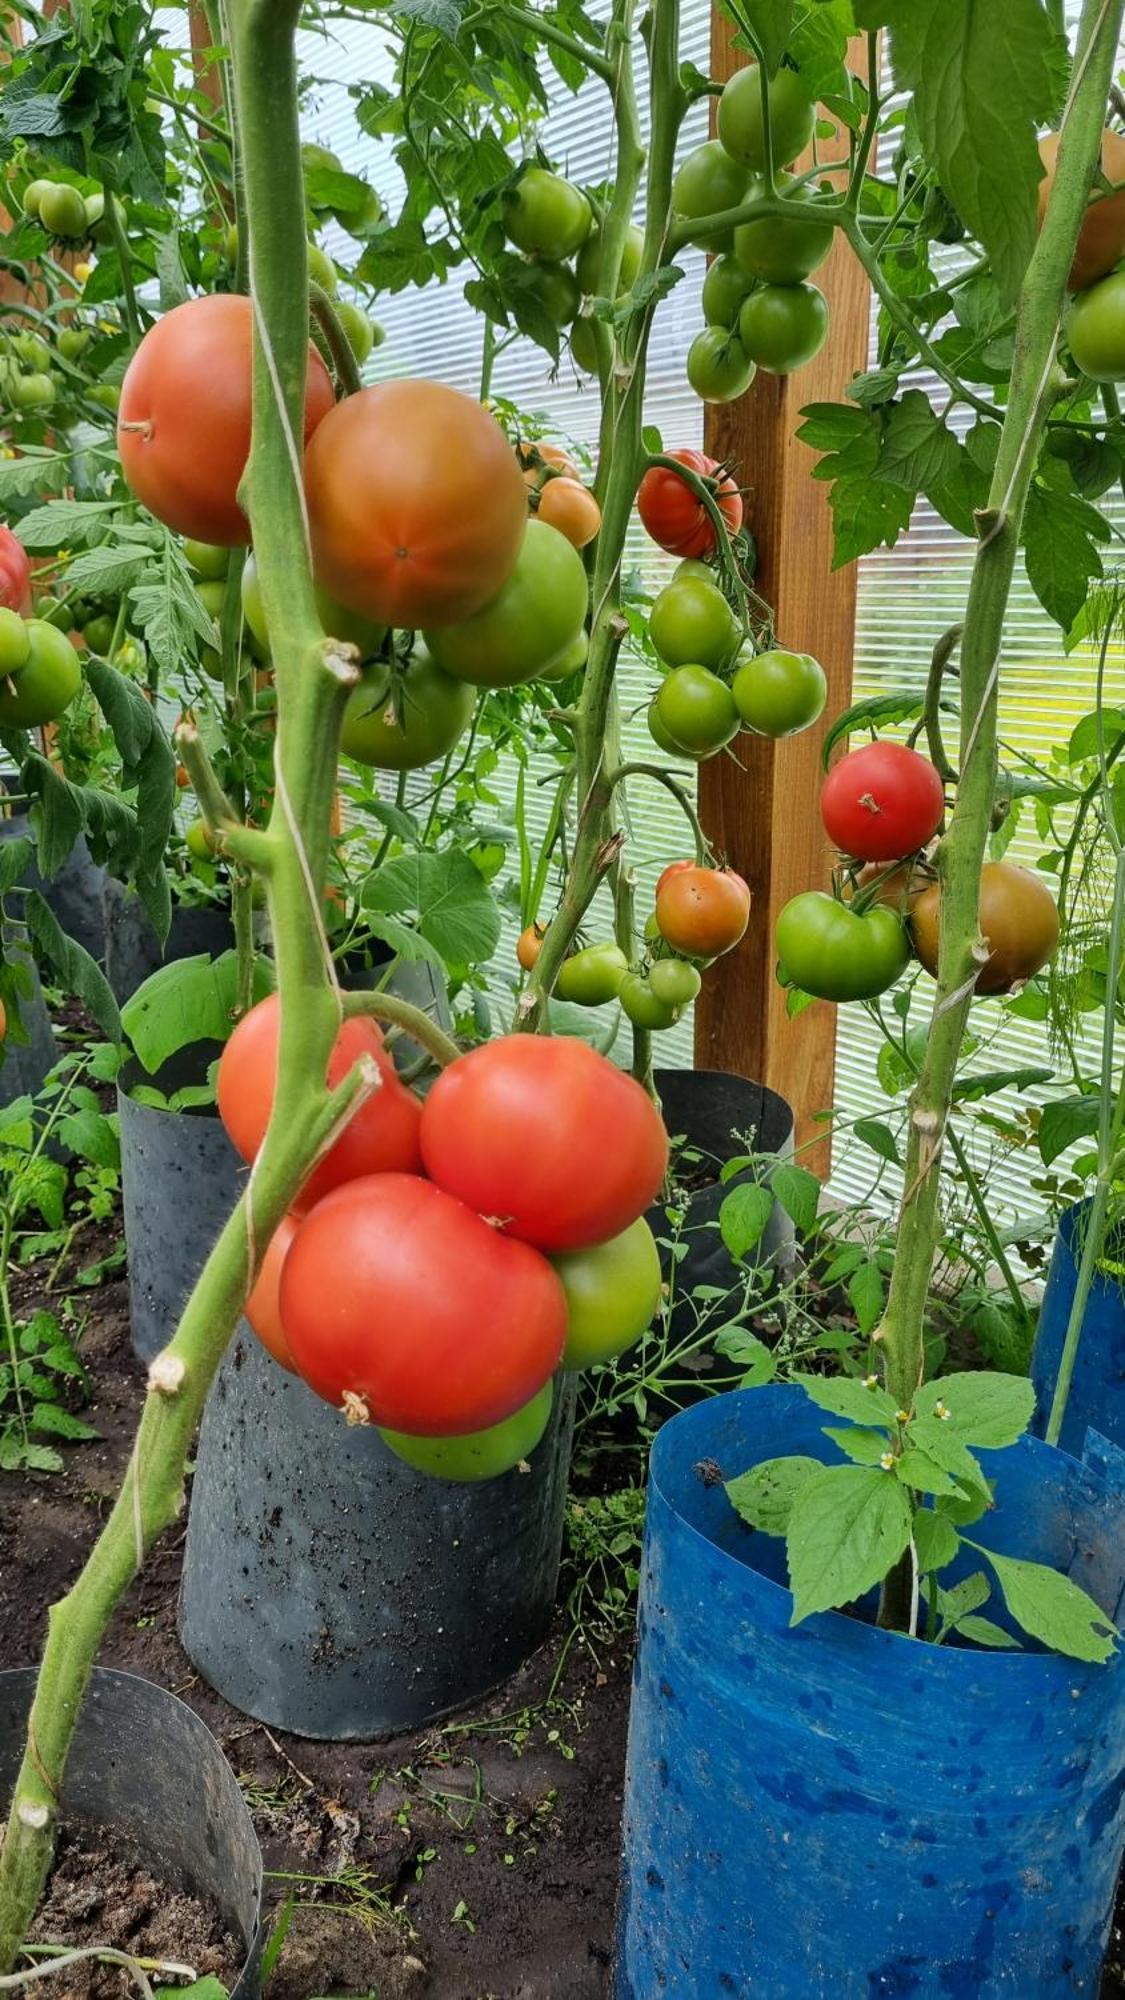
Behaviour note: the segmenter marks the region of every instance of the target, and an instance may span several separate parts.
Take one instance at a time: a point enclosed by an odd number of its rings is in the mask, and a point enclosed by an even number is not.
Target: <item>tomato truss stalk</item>
[[[636,287],[643,300],[617,335],[605,321],[594,320],[602,396],[597,491],[603,519],[594,548],[589,656],[581,696],[574,715],[577,831],[560,905],[549,926],[520,1007],[517,1025],[528,1030],[547,1026],[546,1000],[601,880],[613,873],[618,940],[632,961],[635,954],[631,878],[622,858],[613,794],[620,761],[619,719],[614,689],[616,662],[628,628],[621,605],[621,572],[625,542],[645,455],[642,436],[647,344],[658,293],[646,298],[647,282],[668,260],[674,157],[679,131],[690,101],[679,79],[679,0],[655,0],[647,20],[650,76],[651,139],[647,157],[645,242]],[[610,82],[616,134],[613,196],[601,231],[600,295],[616,298],[622,254],[646,157],[640,134],[632,64],[633,0],[616,0],[606,42],[614,74]]]
[[[308,295],[294,41],[300,0],[230,0],[234,72],[250,232],[251,289],[256,313],[253,444],[244,484],[274,652],[277,692],[276,795],[267,830],[239,825],[189,724],[181,747],[222,850],[265,878],[282,1002],[279,1072],[273,1117],[247,1189],[207,1260],[172,1341],[150,1366],[148,1394],[123,1487],[85,1568],[67,1595],[50,1610],[48,1636],[0,1860],[0,1972],[10,1971],[35,1911],[53,1856],[64,1769],[88,1678],[109,1619],[157,1536],[175,1520],[182,1506],[185,1462],[207,1393],[269,1241],[311,1166],[379,1081],[374,1065],[358,1065],[334,1091],[324,1081],[343,1011],[322,922],[341,716],[359,669],[353,651],[326,640],[316,611],[299,459],[308,339]],[[410,1031],[425,1034],[432,1025],[419,1015]],[[381,996],[370,996],[371,1010],[383,1011]]]
[[[875,1336],[881,1342],[887,1388],[906,1409],[924,1377],[924,1319],[939,1229],[940,1163],[960,1054],[977,975],[988,952],[978,925],[979,885],[997,787],[997,722],[1001,647],[1026,498],[1048,414],[1063,385],[1055,350],[1068,274],[1097,161],[1123,11],[1123,0],[1085,0],[1069,96],[1064,112],[1055,184],[1019,296],[1011,388],[987,503],[978,518],[978,543],[961,640],[961,709],[960,780],[950,822],[937,854],[940,889],[940,945],[937,990],[927,1046],[909,1106],[909,1138],[892,1276],[884,1319]],[[879,1622],[909,1630],[912,1566],[909,1553],[884,1586]]]

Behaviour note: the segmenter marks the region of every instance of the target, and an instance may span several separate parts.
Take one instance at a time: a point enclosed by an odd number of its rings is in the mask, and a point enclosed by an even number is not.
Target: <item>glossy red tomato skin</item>
[[[647,532],[660,547],[680,558],[710,555],[716,545],[716,530],[706,510],[682,479],[666,467],[652,467],[645,473],[638,491],[638,512]],[[715,499],[731,533],[737,533],[743,522],[743,502],[734,481],[725,474],[720,477]],[[700,451],[684,450],[667,454],[699,477],[711,479],[720,474],[719,463]]]
[[[280,1317],[280,1282],[282,1267],[301,1219],[296,1213],[290,1213],[282,1219],[268,1246],[255,1283],[244,1308],[244,1315],[259,1340],[276,1362],[289,1373],[296,1374],[297,1370]]]
[[[315,436],[306,458],[305,481],[317,578],[345,605],[390,626],[428,628],[464,623],[497,596],[515,566],[527,525],[527,490],[515,455],[492,414],[466,394],[437,382],[400,380],[365,389],[341,402]]]
[[[425,1170],[439,1186],[499,1223],[505,1231],[549,1253],[584,1248],[619,1234],[647,1208],[659,1189],[667,1167],[668,1138],[659,1113],[640,1085],[587,1045],[570,1037],[509,1035],[470,1051],[448,1066],[429,1092],[423,1111],[421,1142]]]
[[[363,1055],[374,1059],[382,1079],[381,1085],[363,1104],[303,1186],[292,1206],[295,1213],[304,1213],[337,1186],[357,1178],[390,1171],[413,1173],[420,1163],[419,1136],[421,1105],[400,1081],[384,1049],[380,1031],[374,1021],[360,1018],[345,1022],[337,1038],[326,1076],[330,1087],[340,1083]],[[218,1110],[229,1136],[243,1159],[253,1161],[264,1138],[275,1090],[281,1005],[275,993],[257,1004],[236,1027],[220,1059],[217,1086]]]
[[[566,1297],[557,1274],[538,1252],[492,1227],[472,1210],[418,1175],[382,1174],[350,1182],[321,1200],[301,1224],[283,1265],[280,1314],[299,1374],[318,1395],[339,1407],[347,1393],[362,1400],[371,1423],[417,1436],[456,1437],[500,1422],[527,1403],[555,1371],[566,1340]]]
[[[0,606],[25,614],[30,610],[31,599],[30,586],[30,563],[22,543],[5,524],[0,524]]]
[[[189,300],[162,317],[143,338],[125,374],[119,403],[117,441],[125,477],[133,493],[164,523],[191,539],[224,546],[248,545],[251,531],[237,500],[237,489],[250,448],[252,385],[252,309],[248,298],[235,294],[216,294]],[[317,350],[309,343],[304,436],[307,441],[334,405],[334,393],[329,373]]]
[[[939,829],[944,812],[944,793],[941,779],[933,764],[908,747],[892,741],[876,741],[847,754],[832,767],[819,796],[822,821],[829,837],[840,852],[864,861],[892,861],[922,849]]]

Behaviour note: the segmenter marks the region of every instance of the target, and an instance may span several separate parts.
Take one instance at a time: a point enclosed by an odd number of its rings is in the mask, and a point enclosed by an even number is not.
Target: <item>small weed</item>
[[[378,1882],[372,1870],[355,1863],[333,1875],[322,1876],[294,1871],[268,1871],[267,1879],[295,1885],[289,1896],[295,1917],[304,1906],[335,1911],[351,1916],[372,1936],[379,1931],[394,1930],[412,1939],[416,1934],[405,1911],[392,1902],[390,1887]]]

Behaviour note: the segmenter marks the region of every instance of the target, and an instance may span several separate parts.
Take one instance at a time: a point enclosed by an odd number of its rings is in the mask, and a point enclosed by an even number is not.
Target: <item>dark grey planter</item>
[[[234,935],[229,911],[216,905],[175,904],[167,939],[162,948],[143,903],[113,878],[105,878],[105,974],[119,1004],[124,1004],[142,983],[163,964],[204,953],[217,957],[234,946]]]
[[[62,1817],[89,1821],[131,1837],[152,1859],[153,1867],[188,1893],[214,1903],[247,1955],[230,2000],[258,2000],[260,1989],[262,1856],[252,1821],[235,1777],[216,1741],[200,1719],[172,1694],[144,1679],[108,1669],[95,1669],[83,1701],[63,1784]],[[18,1771],[36,1675],[32,1668],[0,1673],[0,1816],[4,1811]]]
[[[84,835],[80,834],[67,858],[53,877],[36,883],[63,930],[99,962],[104,958],[106,941],[105,928],[105,901],[108,878],[105,869],[93,861]]]
[[[245,1328],[223,1362],[206,1407],[197,1452],[180,1603],[180,1637],[195,1666],[229,1702],[273,1727],[320,1739],[374,1740],[424,1724],[483,1696],[513,1673],[546,1635],[555,1598],[573,1420],[573,1386],[560,1376],[552,1420],[526,1471],[471,1485],[428,1478],[396,1459],[374,1430],[349,1428],[341,1415],[273,1362]]]
[[[129,1092],[138,1081],[153,1085],[169,1096],[184,1085],[201,1081],[211,1060],[220,1053],[218,1044],[197,1044],[180,1052],[151,1077],[135,1061],[124,1066],[118,1081],[123,1206],[133,1344],[139,1356],[147,1362],[166,1345],[209,1252],[237,1200],[246,1171],[214,1109],[176,1112],[137,1102]]]

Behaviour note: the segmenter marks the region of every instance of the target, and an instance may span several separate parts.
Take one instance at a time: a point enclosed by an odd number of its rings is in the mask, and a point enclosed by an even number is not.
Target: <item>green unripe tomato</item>
[[[701,298],[705,318],[709,326],[734,329],[742,304],[755,287],[755,282],[732,254],[724,253],[714,258],[709,266],[704,280]]]
[[[346,210],[335,207],[331,212],[342,228],[357,241],[367,242],[385,219],[386,211],[384,203],[376,190],[367,185],[358,206]]]
[[[823,669],[811,655],[776,648],[757,655],[750,654],[737,666],[732,683],[732,693],[743,724],[763,736],[778,739],[806,729],[821,716],[827,697],[827,681]]]
[[[605,1004],[616,998],[629,968],[625,954],[615,942],[609,940],[585,947],[566,959],[560,968],[555,984],[555,994],[560,999],[580,1005],[595,1006]]]
[[[8,391],[13,407],[20,410],[31,411],[50,407],[55,398],[56,386],[53,376],[42,371],[14,376],[10,381]]]
[[[561,177],[545,169],[530,166],[502,197],[502,219],[505,232],[511,242],[522,251],[557,261],[569,259],[581,248],[590,232],[592,213],[589,202],[580,189]]]
[[[739,314],[739,335],[745,352],[766,371],[784,375],[810,362],[823,346],[829,327],[829,309],[823,294],[812,284],[762,286],[746,299]]]
[[[379,1434],[396,1456],[427,1476],[465,1483],[482,1481],[505,1474],[527,1460],[544,1435],[551,1414],[553,1399],[553,1382],[549,1381],[531,1400],[502,1422],[457,1438],[420,1437],[382,1428]]]
[[[310,240],[307,245],[308,270],[309,278],[332,296],[336,293],[338,282],[336,268],[333,261],[321,247]]]
[[[584,295],[598,295],[601,290],[601,233],[593,229],[577,258],[575,272],[580,290]],[[616,296],[621,297],[632,289],[639,271],[644,245],[644,233],[636,224],[630,224],[623,244]]]
[[[654,944],[662,941],[662,937],[654,910],[646,920],[643,931],[644,937],[647,943]]]
[[[337,316],[350,345],[357,364],[361,367],[370,354],[373,344],[372,324],[367,314],[357,305],[349,301],[340,301],[336,307]]]
[[[688,557],[681,560],[673,573],[673,583],[679,583],[689,578],[701,580],[714,586],[716,580],[716,572],[708,562],[699,557]]]
[[[200,658],[200,665],[203,671],[213,680],[217,682],[223,682],[224,674],[221,656],[218,650],[212,647],[205,646],[201,649]]]
[[[672,208],[677,219],[693,223],[741,205],[750,183],[750,173],[732,157],[717,140],[709,140],[689,153],[676,172],[672,190]],[[718,252],[730,249],[726,232],[693,233],[692,239],[698,246]]]
[[[661,718],[656,696],[655,695],[649,705],[646,718],[650,735],[658,747],[667,755],[674,758],[681,758],[686,754],[676,740],[670,735]]]
[[[655,998],[663,1004],[681,1009],[692,1003],[701,989],[702,982],[699,970],[689,962],[674,957],[655,960],[648,974],[649,986]]]
[[[670,667],[698,664],[711,669],[722,667],[731,657],[740,641],[742,628],[710,571],[701,576],[677,574],[673,581],[658,594],[650,614],[649,635],[660,658]]]
[[[85,238],[89,234],[85,200],[77,188],[65,183],[51,183],[44,189],[39,203],[38,218],[49,234],[59,238],[73,240]]]
[[[89,620],[80,630],[87,646],[92,653],[103,657],[107,656],[112,643],[115,629],[115,619],[108,615],[101,614]]]
[[[31,652],[31,641],[25,620],[15,610],[0,606],[0,680],[19,673],[27,665]]]
[[[567,1336],[561,1367],[571,1371],[614,1360],[645,1334],[660,1308],[663,1285],[658,1248],[648,1223],[642,1216],[618,1235],[589,1249],[563,1254],[551,1260],[562,1282],[567,1302]]]
[[[648,1031],[661,1031],[674,1026],[679,1017],[679,1009],[658,1000],[646,978],[636,973],[628,973],[622,983],[618,997],[623,1010],[633,1025]]]
[[[81,357],[93,338],[91,329],[83,327],[67,327],[59,332],[57,344],[60,356],[68,362],[76,363]]]
[[[570,329],[569,338],[572,357],[576,368],[584,374],[596,375],[598,371],[597,344],[593,321],[587,317],[576,318]]]
[[[319,168],[335,172],[344,172],[340,158],[332,150],[316,142],[306,141],[301,144],[301,154],[302,166],[306,170]],[[310,207],[323,208],[327,204],[310,201]]]
[[[542,259],[535,267],[535,287],[539,302],[553,325],[562,330],[575,319],[581,300],[579,282],[567,264]]]
[[[84,197],[84,207],[87,227],[92,233],[95,225],[102,221],[105,211],[106,203],[104,190],[99,189]]]
[[[362,658],[368,658],[378,650],[385,636],[386,628],[342,606],[321,585],[316,585],[315,592],[319,616],[328,636],[356,646]],[[245,561],[241,578],[242,609],[245,622],[258,645],[269,653],[269,638],[255,556],[250,552]]]
[[[47,342],[31,332],[18,332],[11,337],[9,344],[12,351],[25,368],[34,371],[43,371],[49,369],[53,358],[51,350]]]
[[[29,643],[28,657],[11,687],[0,689],[0,725],[30,728],[55,720],[62,714],[78,691],[82,677],[78,654],[63,633],[44,619],[27,620],[25,628]]]
[[[203,819],[199,818],[193,821],[185,831],[185,845],[195,860],[208,861],[212,859],[215,851],[215,839]]]
[[[910,948],[904,926],[893,908],[877,903],[861,914],[822,891],[805,891],[790,900],[779,914],[775,933],[777,953],[783,973],[801,989],[817,997],[841,1001],[873,998],[892,986],[909,962]]]
[[[52,623],[58,630],[69,631],[71,623],[70,607],[54,595],[44,595],[38,602],[36,616],[42,621]]]
[[[717,753],[738,731],[740,720],[730,687],[703,665],[690,664],[678,667],[669,672],[658,691],[653,704],[660,724],[667,735],[682,753],[701,760]]]
[[[539,678],[552,683],[566,679],[584,668],[588,656],[589,644],[588,634],[582,630],[553,666],[545,671],[541,671]]]
[[[121,392],[119,385],[105,382],[97,382],[88,386],[85,392],[88,399],[111,413],[116,414],[119,405]]]
[[[187,561],[197,577],[208,582],[225,579],[229,566],[230,552],[228,548],[210,544],[188,537],[184,543],[184,553]]]
[[[766,165],[762,105],[761,74],[755,62],[737,71],[727,82],[719,101],[717,120],[719,139],[730,156],[755,172],[763,173]],[[799,74],[783,67],[767,83],[773,167],[787,167],[812,140],[817,110]]]
[[[534,518],[529,521],[513,570],[495,598],[462,624],[440,627],[426,633],[426,642],[435,660],[448,674],[484,687],[512,687],[551,671],[585,628],[588,605],[588,580],[580,555],[557,529]]]
[[[755,362],[747,355],[737,334],[724,328],[709,325],[694,338],[687,357],[687,373],[689,384],[702,401],[713,404],[725,404],[741,397],[750,386],[756,372]]]
[[[769,216],[739,226],[734,233],[734,252],[736,260],[750,278],[763,282],[790,285],[806,279],[823,263],[831,248],[834,231],[832,223],[815,219],[817,196],[806,188],[789,189],[782,183],[778,189],[791,200],[803,203],[810,208],[810,220]]]
[[[386,329],[377,320],[370,318],[369,323],[372,339],[372,347],[377,350],[383,346],[387,339]]]
[[[1125,380],[1125,270],[1115,270],[1076,296],[1065,323],[1066,339],[1075,362],[1084,375],[1098,382],[1117,382]]]
[[[424,647],[418,645],[394,687],[389,667],[377,661],[349,697],[343,719],[341,747],[345,754],[368,766],[385,770],[404,771],[423,767],[445,756],[455,745],[470,722],[476,703],[476,689],[441,672]]]
[[[30,181],[23,195],[23,208],[25,215],[33,219],[39,219],[41,201],[45,192],[54,185],[49,179],[41,178]]]
[[[198,595],[210,617],[217,620],[221,617],[226,590],[225,579],[219,578],[210,578],[199,581],[196,586]]]

